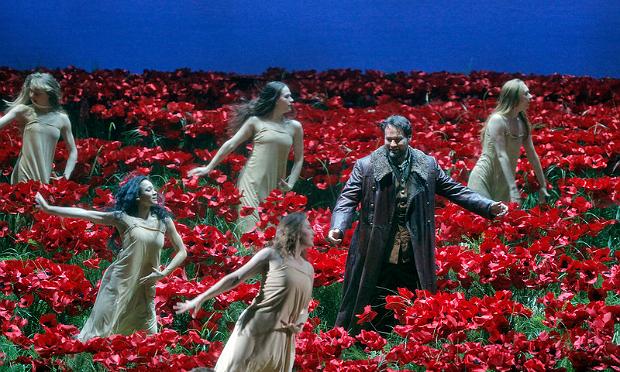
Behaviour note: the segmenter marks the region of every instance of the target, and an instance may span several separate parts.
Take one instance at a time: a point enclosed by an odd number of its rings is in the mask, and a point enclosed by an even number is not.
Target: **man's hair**
[[[398,115],[392,115],[387,118],[378,124],[384,133],[386,128],[388,125],[401,130],[406,137],[410,138],[412,134],[412,129],[411,124],[408,119],[402,116]]]

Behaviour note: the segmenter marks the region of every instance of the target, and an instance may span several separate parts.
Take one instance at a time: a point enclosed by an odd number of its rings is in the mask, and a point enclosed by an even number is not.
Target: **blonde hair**
[[[493,114],[507,115],[519,104],[521,96],[525,93],[525,83],[519,79],[513,79],[506,82],[502,87],[497,102],[496,106],[492,113],[487,118],[481,131],[481,139],[483,142],[487,125],[490,118]],[[525,124],[526,137],[530,135],[531,131],[531,125],[529,119],[524,111],[520,111],[517,115]]]
[[[5,101],[9,108],[10,109],[18,105],[31,105],[30,92],[33,89],[44,91],[48,94],[50,105],[54,111],[63,111],[60,103],[62,96],[60,85],[57,81],[51,74],[47,73],[36,72],[27,76],[20,92],[16,99],[13,101]]]
[[[296,212],[285,216],[281,219],[278,225],[272,247],[283,257],[294,255],[302,233],[302,228],[306,219],[305,213],[301,212]]]

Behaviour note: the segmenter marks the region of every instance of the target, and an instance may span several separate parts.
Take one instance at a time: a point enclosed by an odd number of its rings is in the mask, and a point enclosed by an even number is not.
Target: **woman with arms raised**
[[[224,143],[207,166],[194,168],[188,172],[189,176],[202,176],[207,175],[233,151],[242,144],[252,139],[253,143],[253,150],[240,176],[238,183],[238,188],[242,194],[241,207],[251,207],[255,209],[253,214],[239,220],[238,227],[241,232],[246,232],[252,229],[258,220],[257,207],[269,194],[272,190],[278,187],[286,191],[292,189],[299,177],[303,162],[303,132],[301,124],[295,120],[287,119],[286,114],[292,111],[293,98],[289,89],[284,83],[275,81],[269,83],[263,88],[258,97],[246,104],[239,105],[235,109],[235,113],[229,123],[229,132],[235,134]],[[294,162],[290,175],[286,179],[287,165],[291,144],[294,151]]]
[[[94,223],[115,226],[121,238],[121,249],[117,257],[104,273],[94,307],[78,337],[82,342],[94,337],[106,337],[113,334],[130,334],[139,330],[145,330],[149,333],[157,333],[157,326],[155,308],[155,287],[158,280],[168,275],[183,262],[187,255],[185,246],[170,217],[159,200],[157,190],[146,176],[137,176],[129,179],[115,194],[116,203],[113,211],[103,212],[79,208],[52,206],[39,194],[36,195],[36,201],[40,209],[46,213],[66,217],[85,219]],[[164,236],[168,237],[176,251],[176,255],[164,269],[160,271],[160,252],[164,242]]]
[[[295,345],[295,334],[300,331],[308,316],[308,307],[312,292],[314,273],[312,265],[304,258],[306,250],[313,245],[314,234],[304,213],[293,213],[282,218],[278,226],[273,245],[260,250],[242,267],[224,277],[208,290],[195,298],[175,305],[178,314],[189,310],[198,311],[205,301],[234,288],[241,283],[259,273],[263,275],[260,291],[252,303],[241,315],[214,369],[221,372],[291,371],[294,363]]]
[[[17,162],[14,167],[11,177],[11,184],[31,180],[48,183],[51,177],[53,160],[57,143],[61,134],[69,151],[63,176],[69,179],[77,161],[77,149],[71,129],[71,124],[67,115],[60,106],[61,93],[59,84],[50,73],[33,73],[27,77],[17,98],[11,102],[7,102],[9,110],[0,120],[0,129],[13,121],[19,124],[22,134],[22,146]]]

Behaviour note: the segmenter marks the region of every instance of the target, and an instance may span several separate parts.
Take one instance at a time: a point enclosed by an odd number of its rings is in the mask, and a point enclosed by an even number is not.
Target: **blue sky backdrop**
[[[292,70],[341,68],[378,69],[386,71],[414,70],[463,72],[486,70],[548,74],[557,72],[565,74],[620,77],[620,1],[518,1],[432,1],[428,0],[334,1],[319,0],[291,1],[274,0],[136,1],[29,1],[3,0],[0,6],[0,65],[23,69],[39,66],[62,67],[72,65],[90,70],[98,68],[121,68],[139,72],[145,69],[171,70],[184,67],[201,70],[259,73],[272,65]]]

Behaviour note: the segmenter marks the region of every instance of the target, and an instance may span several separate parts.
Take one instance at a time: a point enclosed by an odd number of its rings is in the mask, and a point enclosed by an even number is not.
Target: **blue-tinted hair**
[[[138,208],[138,201],[140,194],[140,185],[142,181],[150,179],[146,176],[140,175],[131,178],[124,184],[120,187],[115,195],[115,204],[113,210],[115,212],[124,212],[129,215],[133,216],[137,216]],[[160,203],[151,207],[151,212],[156,215],[159,220],[163,220],[170,215],[163,206],[163,199],[161,198]]]
[[[122,213],[132,216],[137,217],[138,209],[138,201],[140,194],[140,185],[142,181],[150,179],[148,177],[141,175],[131,178],[119,188],[115,195],[115,204],[112,211],[118,219]],[[170,213],[164,208],[163,198],[160,195],[157,205],[153,205],[151,208],[151,212],[161,221],[168,217],[172,217]],[[119,234],[116,230],[108,242],[108,246],[115,252],[118,252],[121,248],[119,241]]]

